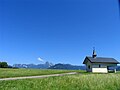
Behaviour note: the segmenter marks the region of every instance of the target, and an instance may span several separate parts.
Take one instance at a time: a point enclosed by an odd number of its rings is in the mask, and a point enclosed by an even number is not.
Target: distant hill
[[[120,66],[117,66],[116,70],[119,71],[120,71]]]
[[[79,66],[68,64],[64,64],[58,63],[60,64],[56,64],[48,68],[49,69],[60,69],[73,70],[85,70],[85,66]]]

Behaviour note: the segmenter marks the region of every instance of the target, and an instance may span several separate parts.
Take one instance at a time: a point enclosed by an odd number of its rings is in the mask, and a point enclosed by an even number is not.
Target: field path
[[[16,80],[25,79],[38,78],[44,78],[56,76],[61,76],[68,75],[77,74],[77,72],[71,72],[69,73],[56,74],[46,75],[35,76],[31,76],[19,77],[6,78],[1,78],[0,81],[7,80],[5,81],[10,80]]]

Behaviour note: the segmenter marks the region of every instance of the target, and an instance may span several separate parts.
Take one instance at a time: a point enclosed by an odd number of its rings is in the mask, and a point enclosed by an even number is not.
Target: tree
[[[0,68],[7,68],[8,66],[7,62],[0,62]]]

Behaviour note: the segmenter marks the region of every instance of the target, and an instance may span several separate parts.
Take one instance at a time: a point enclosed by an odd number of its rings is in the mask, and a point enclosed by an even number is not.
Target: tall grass
[[[23,80],[7,81],[0,81],[0,90],[120,90],[120,74],[116,74],[112,73],[113,74],[85,74],[71,75],[67,76],[53,77],[38,79],[29,79]]]

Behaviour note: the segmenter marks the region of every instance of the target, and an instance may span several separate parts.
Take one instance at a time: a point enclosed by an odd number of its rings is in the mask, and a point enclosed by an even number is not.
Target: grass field
[[[51,70],[37,69],[0,69],[0,78],[4,78],[13,77],[28,76],[32,76],[43,75],[53,74],[62,73],[72,72],[75,70]]]
[[[120,90],[120,74],[113,74],[115,73],[109,74],[85,74],[81,73],[83,74],[72,75],[56,77],[52,77],[39,79],[27,79],[23,80],[7,81],[0,81],[0,90]]]
[[[70,75],[55,77],[44,78],[30,79],[19,80],[5,81],[0,81],[0,90],[120,90],[120,72],[115,73],[101,74],[86,73],[85,71],[76,70],[77,71],[75,72],[80,72],[76,75]],[[76,71],[74,70],[49,70],[31,69],[0,69],[0,76],[1,78],[6,77],[26,76],[37,75],[42,75],[49,74],[60,73],[71,72]]]

